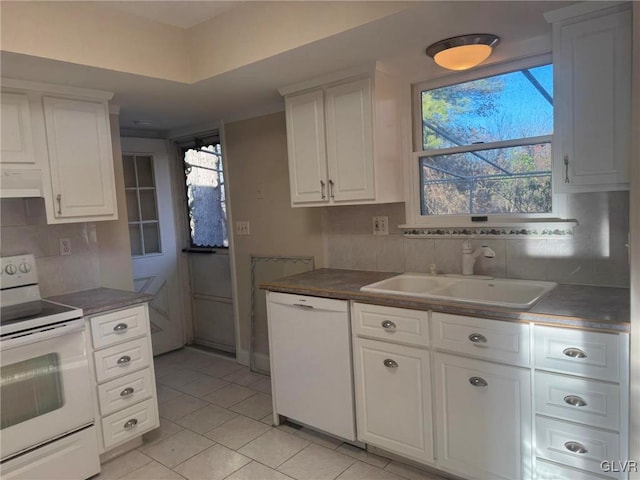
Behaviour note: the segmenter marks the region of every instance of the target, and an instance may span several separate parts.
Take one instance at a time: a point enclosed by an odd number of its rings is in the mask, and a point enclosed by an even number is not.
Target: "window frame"
[[[566,195],[553,193],[553,184],[555,180],[553,170],[553,154],[551,167],[552,189],[552,211],[547,213],[489,214],[437,215],[421,215],[421,183],[419,163],[421,157],[510,147],[543,143],[550,143],[553,152],[553,134],[547,135],[464,146],[460,146],[431,150],[422,150],[422,92],[424,91],[471,81],[527,68],[533,68],[552,63],[551,52],[519,59],[503,62],[475,69],[442,76],[426,81],[413,84],[411,95],[412,153],[407,156],[406,173],[406,227],[471,227],[498,226],[544,222],[551,223],[560,221],[566,211]],[[471,217],[486,216],[488,221],[472,222]],[[554,107],[554,126],[557,120]]]

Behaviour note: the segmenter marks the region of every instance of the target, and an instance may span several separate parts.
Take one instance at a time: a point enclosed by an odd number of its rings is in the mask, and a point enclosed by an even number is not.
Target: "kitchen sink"
[[[405,273],[385,280],[361,287],[361,291],[386,294],[418,297],[428,299],[436,299],[484,305],[490,305],[521,309],[529,309],[546,294],[558,284],[552,282],[504,279],[469,278],[438,276],[416,273]]]

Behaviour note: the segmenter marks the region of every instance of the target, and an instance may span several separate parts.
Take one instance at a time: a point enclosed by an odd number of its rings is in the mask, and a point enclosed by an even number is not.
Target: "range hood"
[[[42,172],[38,169],[2,169],[0,177],[0,198],[15,198],[38,197],[42,197]]]

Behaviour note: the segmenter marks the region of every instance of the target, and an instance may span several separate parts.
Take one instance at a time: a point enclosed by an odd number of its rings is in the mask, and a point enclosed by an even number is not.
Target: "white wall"
[[[315,266],[323,265],[323,255],[320,210],[311,208],[290,208],[285,116],[282,112],[225,125],[225,141],[230,203],[234,221],[245,220],[250,222],[251,236],[234,236],[233,251],[236,269],[236,288],[239,322],[240,354],[249,350],[251,311],[251,255],[299,256],[315,256]],[[262,190],[261,199],[257,193],[259,186]]]

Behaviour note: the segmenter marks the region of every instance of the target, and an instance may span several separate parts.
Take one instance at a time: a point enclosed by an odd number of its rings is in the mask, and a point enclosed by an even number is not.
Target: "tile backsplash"
[[[506,278],[548,280],[564,283],[606,285],[628,287],[630,278],[628,258],[629,204],[629,192],[602,192],[570,195],[568,199],[568,217],[579,220],[572,237],[560,238],[471,238],[473,248],[486,244],[497,253],[494,259],[478,258],[474,273]],[[326,265],[331,268],[357,269],[402,272],[428,272],[433,262],[442,273],[461,273],[461,251],[463,238],[406,238],[396,226],[405,222],[404,203],[378,205],[327,207],[323,209],[323,226],[327,252]],[[372,236],[372,216],[389,216],[389,236]]]
[[[46,225],[44,201],[41,197],[30,199],[0,199],[0,255],[4,257],[29,253],[35,254],[41,293],[43,297],[76,291],[101,287],[99,253],[95,223],[77,223],[54,225]],[[59,256],[59,238],[70,238],[72,254],[67,256]]]

